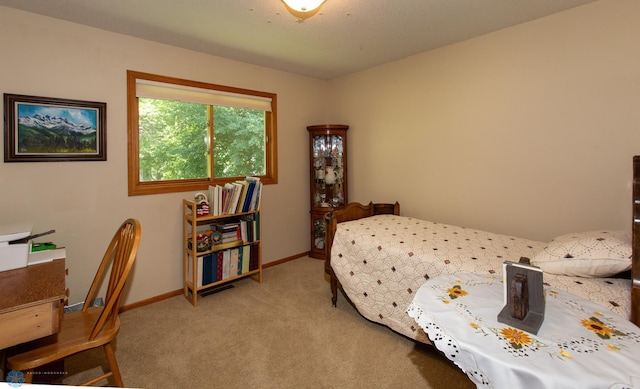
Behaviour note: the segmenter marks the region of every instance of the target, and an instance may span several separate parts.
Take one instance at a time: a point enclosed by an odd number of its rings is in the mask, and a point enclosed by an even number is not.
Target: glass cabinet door
[[[313,203],[313,207],[339,207],[345,204],[344,172],[343,157],[344,152],[343,145],[343,136],[339,135],[319,135],[313,137],[313,174],[315,179],[312,199]]]
[[[312,251],[323,251],[325,247],[326,227],[326,222],[323,214],[312,214],[312,224],[313,228],[312,235],[313,242],[312,243]]]

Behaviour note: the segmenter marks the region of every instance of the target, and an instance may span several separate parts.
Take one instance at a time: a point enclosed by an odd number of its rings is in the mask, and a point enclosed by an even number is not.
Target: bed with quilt
[[[503,261],[518,261],[523,257],[530,259],[532,264],[543,268],[545,285],[568,291],[597,303],[625,317],[632,317],[632,283],[631,279],[632,255],[632,237],[630,232],[618,231],[594,231],[563,235],[549,242],[541,242],[467,228],[400,216],[399,204],[367,204],[352,203],[344,208],[327,214],[327,255],[324,267],[330,278],[333,304],[337,302],[337,290],[339,285],[361,315],[374,322],[384,325],[401,334],[424,343],[430,343],[425,333],[406,312],[415,294],[427,279],[441,275],[459,273],[502,274]]]

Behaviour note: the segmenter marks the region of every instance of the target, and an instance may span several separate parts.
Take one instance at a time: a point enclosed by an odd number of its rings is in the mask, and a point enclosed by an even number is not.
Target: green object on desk
[[[33,243],[31,248],[31,252],[35,252],[39,251],[55,249],[57,246],[54,244],[50,242],[46,242],[42,243]]]

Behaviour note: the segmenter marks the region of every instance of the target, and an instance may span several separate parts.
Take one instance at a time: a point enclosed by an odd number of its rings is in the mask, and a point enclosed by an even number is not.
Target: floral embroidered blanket
[[[407,312],[426,332],[437,348],[466,373],[478,387],[495,388],[621,388],[640,387],[640,329],[625,318],[579,296],[549,286],[545,287],[545,317],[537,335],[518,329],[517,325],[498,323],[497,316],[503,305],[503,285],[501,276],[462,273],[434,278],[425,283],[418,291]]]

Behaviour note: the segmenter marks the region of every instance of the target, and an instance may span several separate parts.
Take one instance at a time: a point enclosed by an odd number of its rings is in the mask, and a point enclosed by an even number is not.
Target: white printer
[[[11,242],[29,237],[32,233],[33,223],[27,222],[4,225],[0,225],[0,271],[4,271],[23,267],[27,267],[28,255],[30,251],[31,241],[9,244]]]

